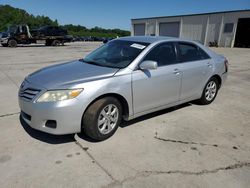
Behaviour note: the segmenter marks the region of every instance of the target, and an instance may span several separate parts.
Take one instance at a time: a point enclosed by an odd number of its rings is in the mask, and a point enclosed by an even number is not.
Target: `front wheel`
[[[122,116],[122,108],[121,104],[116,98],[112,97],[107,97],[100,99],[95,102],[88,108],[83,116],[83,131],[90,137],[95,140],[100,141],[104,140],[112,136],[116,131],[121,122]]]
[[[17,41],[13,39],[10,39],[8,42],[8,46],[11,47],[17,47]]]
[[[203,91],[202,97],[201,97],[199,101],[202,105],[206,105],[212,103],[216,97],[217,95],[219,86],[218,81],[215,77],[212,77],[207,83]]]

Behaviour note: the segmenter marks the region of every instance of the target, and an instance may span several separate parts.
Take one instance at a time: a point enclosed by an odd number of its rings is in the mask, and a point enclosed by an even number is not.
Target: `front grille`
[[[19,97],[20,97],[28,101],[32,101],[35,97],[41,90],[32,88],[28,88],[23,90],[21,88],[19,92]]]

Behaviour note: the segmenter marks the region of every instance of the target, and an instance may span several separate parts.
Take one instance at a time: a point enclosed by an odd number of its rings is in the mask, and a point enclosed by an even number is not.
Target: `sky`
[[[56,0],[0,0],[0,4],[7,4],[17,8],[21,8],[34,15],[44,15],[49,17],[54,20],[57,19],[60,25],[71,24],[82,25],[91,28],[97,26],[110,29],[117,28],[130,30],[131,26],[131,19],[136,18],[160,16],[167,16],[202,13],[233,10],[250,9],[250,0],[174,0],[122,0],[72,0],[68,1]]]

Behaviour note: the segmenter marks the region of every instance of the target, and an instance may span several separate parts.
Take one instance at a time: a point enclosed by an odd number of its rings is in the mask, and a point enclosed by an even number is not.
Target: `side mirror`
[[[145,70],[152,70],[157,69],[158,65],[156,61],[146,60],[147,61],[143,61],[139,66],[140,69]]]

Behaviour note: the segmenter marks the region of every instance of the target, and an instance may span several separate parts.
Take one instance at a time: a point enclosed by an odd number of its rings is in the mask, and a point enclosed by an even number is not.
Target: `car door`
[[[189,99],[194,98],[200,95],[206,82],[211,74],[211,73],[213,69],[213,64],[211,59],[206,52],[196,45],[192,43],[184,42],[179,42],[177,46],[179,60],[180,62],[180,67],[179,67],[182,71],[182,83],[180,99],[181,100]]]
[[[155,108],[163,106],[167,104],[175,102],[179,100],[179,96],[181,81],[181,73],[178,68],[175,45],[171,42],[165,42],[167,43],[162,43],[153,48],[143,59],[141,62],[146,60],[150,60],[158,62],[158,68],[154,70],[140,70],[139,68],[132,73],[133,102],[134,114],[140,113]]]

